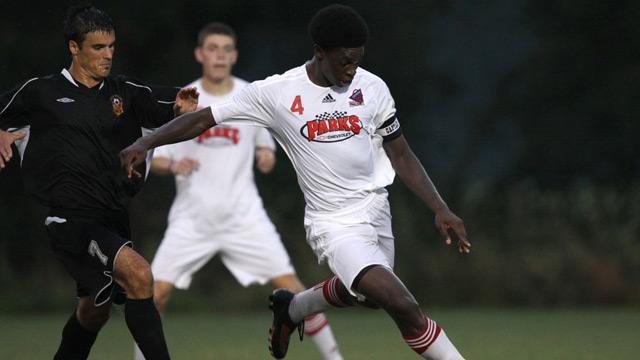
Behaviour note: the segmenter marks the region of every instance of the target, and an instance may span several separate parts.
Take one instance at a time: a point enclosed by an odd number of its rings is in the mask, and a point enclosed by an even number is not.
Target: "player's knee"
[[[77,313],[79,322],[82,326],[91,331],[99,331],[110,318],[110,307],[106,306],[101,307],[80,307]]]
[[[151,297],[153,294],[153,278],[151,270],[149,266],[140,265],[142,266],[134,267],[128,270],[128,273],[123,275],[124,281],[124,286],[128,296],[136,298],[142,298]]]
[[[421,320],[419,306],[417,302],[414,297],[410,294],[405,294],[396,296],[389,297],[387,303],[385,307],[388,311],[405,318],[410,318],[414,317]]]

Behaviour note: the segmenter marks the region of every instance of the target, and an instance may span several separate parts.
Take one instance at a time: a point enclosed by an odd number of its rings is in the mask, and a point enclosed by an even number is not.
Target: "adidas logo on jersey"
[[[65,97],[61,98],[60,98],[56,100],[57,102],[64,103],[70,103],[75,101],[75,100]]]
[[[337,101],[330,95],[332,94],[328,94],[323,98],[322,103],[329,103]]]

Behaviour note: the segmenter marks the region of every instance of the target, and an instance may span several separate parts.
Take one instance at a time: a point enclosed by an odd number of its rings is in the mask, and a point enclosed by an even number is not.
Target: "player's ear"
[[[238,56],[238,50],[236,49],[234,49],[231,56],[231,64],[232,66],[236,64]]]
[[[78,54],[80,50],[80,47],[78,43],[77,42],[73,40],[69,40],[68,43],[68,47],[71,54],[73,56]]]
[[[324,59],[325,53],[324,51],[319,45],[315,44],[313,45],[314,55],[318,60],[322,60]]]
[[[199,46],[194,49],[194,56],[197,62],[201,64],[204,62],[204,57],[202,51],[202,47],[199,47]]]

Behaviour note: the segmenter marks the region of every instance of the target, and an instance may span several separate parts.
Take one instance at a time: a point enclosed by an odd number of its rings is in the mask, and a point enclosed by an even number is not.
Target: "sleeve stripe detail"
[[[386,128],[387,127],[393,123],[393,122],[397,120],[397,118],[398,117],[394,116],[385,121],[379,128],[380,129]]]
[[[2,115],[9,107],[17,95],[21,90],[25,88],[26,85],[35,80],[40,79],[37,77],[35,78],[33,78],[25,82],[14,94],[11,98],[7,105],[0,111],[0,115]]]
[[[152,92],[151,88],[147,86],[142,85],[133,83],[134,82],[126,81],[125,82],[125,83],[136,87],[143,88],[147,89],[149,92]]]
[[[174,101],[163,101],[157,100],[158,103],[165,104],[173,104],[176,102]]]
[[[398,130],[394,132],[387,136],[383,136],[383,143],[393,140],[401,136],[402,134],[402,130],[399,128]]]

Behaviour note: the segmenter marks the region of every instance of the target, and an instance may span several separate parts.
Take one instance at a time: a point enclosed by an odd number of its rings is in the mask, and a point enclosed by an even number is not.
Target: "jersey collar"
[[[79,88],[81,88],[80,87],[72,76],[66,68],[63,68],[61,72],[62,75],[70,82],[75,86]],[[98,88],[98,89],[102,89],[102,88],[104,85],[104,79],[100,84]]]

